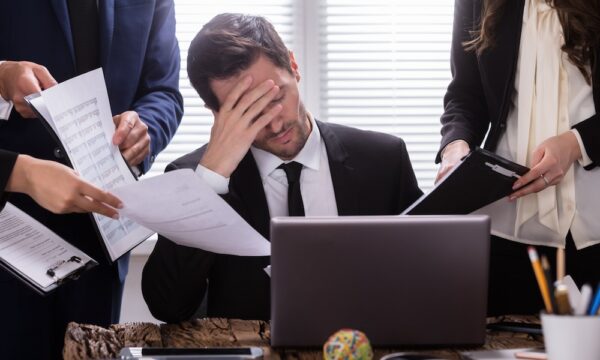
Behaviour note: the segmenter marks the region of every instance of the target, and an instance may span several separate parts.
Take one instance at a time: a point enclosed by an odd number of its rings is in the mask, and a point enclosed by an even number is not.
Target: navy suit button
[[[62,149],[58,148],[55,148],[53,152],[53,155],[58,159],[62,159],[64,156]]]
[[[150,158],[150,162],[153,163],[155,161],[155,157],[153,154]]]

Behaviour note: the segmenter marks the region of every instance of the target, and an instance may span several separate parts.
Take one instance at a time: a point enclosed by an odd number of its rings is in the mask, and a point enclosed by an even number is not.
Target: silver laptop
[[[342,328],[351,328],[363,331],[374,345],[404,346],[409,345],[477,345],[484,344],[489,254],[490,221],[487,216],[462,215],[458,216],[386,216],[311,218],[273,218],[271,224],[271,345],[293,347],[322,346],[331,334]]]

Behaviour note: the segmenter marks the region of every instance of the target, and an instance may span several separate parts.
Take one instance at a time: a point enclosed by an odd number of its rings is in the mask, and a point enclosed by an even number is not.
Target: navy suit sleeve
[[[144,59],[142,74],[132,108],[148,126],[151,143],[150,155],[143,161],[142,172],[148,171],[155,157],[166,147],[173,136],[180,122],[183,112],[183,100],[179,90],[179,78],[180,60],[179,49],[175,34],[175,22],[174,5],[172,0],[158,0],[156,6],[153,21]]]
[[[2,209],[7,201],[7,193],[5,193],[5,189],[17,159],[18,154],[10,151],[0,150],[0,209]]]
[[[442,130],[441,128],[442,139],[440,146],[440,151],[450,142],[460,139],[464,140],[472,147],[482,143],[489,125],[489,117],[475,51],[468,51],[464,49],[463,42],[471,40],[471,32],[479,20],[480,14],[480,7],[474,5],[474,0],[455,0],[454,19],[451,52],[451,66],[452,78],[444,98],[444,112],[441,117]],[[439,151],[436,157],[436,163],[441,162]]]

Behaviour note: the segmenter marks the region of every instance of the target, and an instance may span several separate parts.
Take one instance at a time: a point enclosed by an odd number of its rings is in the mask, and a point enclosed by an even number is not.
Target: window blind
[[[286,44],[292,47],[294,39],[294,0],[260,0],[256,1],[228,0],[211,1],[205,0],[175,0],[176,24],[176,34],[179,42],[181,59],[180,84],[180,90],[184,98],[184,115],[176,134],[169,145],[157,157],[151,169],[144,177],[149,177],[161,174],[168,163],[208,142],[213,119],[212,113],[204,108],[204,104],[190,84],[187,75],[187,51],[191,41],[203,25],[219,13],[230,12],[261,15],[267,18],[275,27]]]
[[[449,61],[453,8],[453,0],[396,0],[392,1],[376,0],[361,2],[350,0],[322,0],[319,7],[320,37],[320,110],[323,120],[397,135],[405,140],[419,184],[424,191],[432,187],[437,168],[433,161],[440,142],[440,127],[439,118],[443,110],[442,99],[450,79]]]

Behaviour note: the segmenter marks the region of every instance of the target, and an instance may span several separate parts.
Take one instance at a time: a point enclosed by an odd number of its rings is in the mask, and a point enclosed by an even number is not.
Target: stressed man
[[[215,117],[209,144],[171,163],[167,169],[192,168],[248,222],[268,240],[270,219],[276,216],[397,215],[421,195],[404,143],[398,137],[317,121],[305,108],[300,98],[298,86],[300,75],[297,63],[270,23],[261,17],[236,14],[220,14],[205,25],[192,42],[188,54],[188,75],[192,84]],[[142,284],[144,297],[154,316],[169,323],[192,318],[206,295],[208,316],[250,319],[269,319],[270,278],[263,270],[269,263],[269,257],[243,257],[217,254],[177,245],[166,238],[160,237],[144,269]]]

